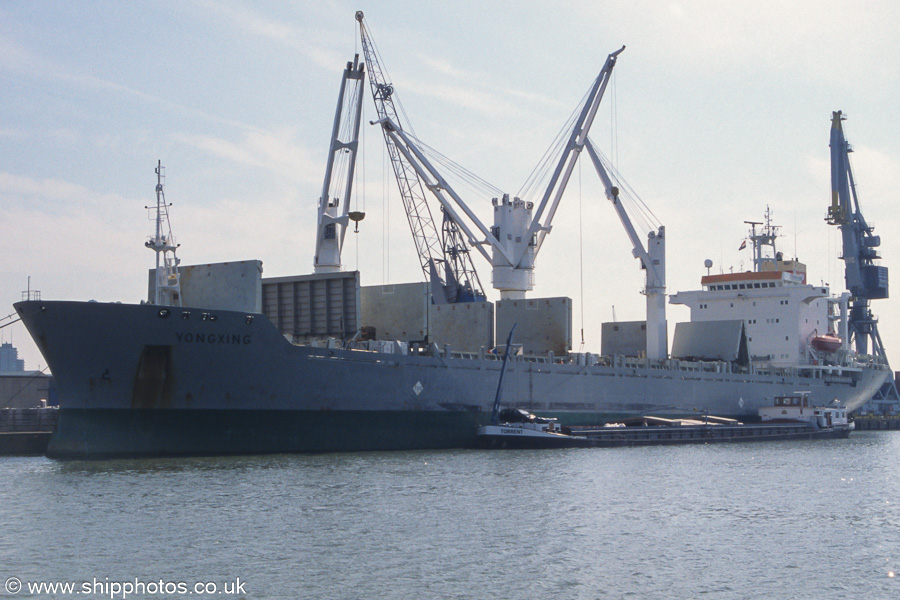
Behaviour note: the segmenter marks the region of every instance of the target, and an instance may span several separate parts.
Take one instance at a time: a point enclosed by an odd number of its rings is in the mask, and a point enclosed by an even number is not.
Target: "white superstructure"
[[[831,298],[828,286],[813,286],[806,281],[806,266],[796,260],[784,260],[774,245],[776,227],[767,222],[760,233],[755,227],[761,223],[751,223],[750,239],[753,245],[755,271],[707,275],[701,278],[702,290],[679,292],[670,297],[670,303],[686,305],[691,308],[691,322],[730,321],[743,320],[751,362],[759,366],[789,367],[826,362],[838,363],[847,352],[846,342],[832,352],[824,352],[813,344],[813,340],[826,336],[846,340],[845,325],[839,325],[838,331],[832,331],[834,321],[846,322],[846,298]],[[770,256],[765,256],[765,246],[771,249]]]
[[[751,272],[703,276],[701,280],[702,290],[675,293],[669,302],[688,306],[691,310],[691,321],[744,320],[751,361],[755,363],[776,366],[793,366],[807,362],[813,338],[828,331],[829,323],[829,288],[806,284],[802,277],[784,269],[768,272]]]

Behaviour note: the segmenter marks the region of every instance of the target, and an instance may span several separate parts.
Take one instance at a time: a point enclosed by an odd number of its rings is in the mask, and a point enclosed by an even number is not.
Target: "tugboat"
[[[492,411],[490,425],[478,427],[477,436],[479,445],[484,448],[553,448],[591,445],[588,438],[563,432],[557,423],[557,419],[540,417],[522,409],[512,408],[500,409],[503,379],[512,347],[513,334],[518,323],[512,325],[508,336]]]
[[[833,430],[837,433],[846,432],[846,435],[840,435],[836,437],[845,437],[856,427],[849,420],[846,409],[834,401],[834,406],[815,406],[810,403],[810,392],[798,392],[793,395],[775,397],[773,407],[762,407],[759,411],[762,423],[807,423],[811,428],[821,431]]]
[[[555,418],[538,417],[522,409],[508,408],[499,411],[499,418],[496,422],[492,419],[491,425],[479,427],[477,433],[479,444],[482,448],[534,448],[588,447],[593,445],[588,437],[572,434],[568,429],[560,427]]]

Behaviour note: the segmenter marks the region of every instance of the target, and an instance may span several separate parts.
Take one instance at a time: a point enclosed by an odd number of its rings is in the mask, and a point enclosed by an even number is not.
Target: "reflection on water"
[[[571,598],[778,597],[829,598],[898,596],[900,583],[888,573],[900,571],[900,477],[900,433],[860,431],[849,440],[645,448],[526,451],[446,451],[60,462],[39,458],[1,459],[0,517],[5,528],[0,544],[1,576],[38,580],[136,579],[188,581],[246,581],[247,598],[526,598],[544,596]]]

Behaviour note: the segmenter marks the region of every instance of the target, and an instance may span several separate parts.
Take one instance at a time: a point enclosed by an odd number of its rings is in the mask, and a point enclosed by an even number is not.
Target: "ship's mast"
[[[166,306],[181,306],[180,279],[178,268],[180,261],[175,254],[179,244],[175,243],[171,228],[168,209],[171,205],[166,202],[164,194],[164,169],[159,161],[155,171],[157,175],[156,200],[155,235],[145,242],[145,246],[156,253],[154,304]],[[153,207],[144,207],[149,210]]]
[[[744,221],[751,227],[749,238],[752,244],[754,272],[762,272],[764,263],[776,263],[778,259],[778,255],[775,247],[775,243],[779,226],[772,225],[771,220],[771,211],[767,205],[765,216],[765,223],[760,222]],[[763,253],[764,246],[771,248],[771,256]],[[757,230],[758,226],[762,226],[761,230]]]

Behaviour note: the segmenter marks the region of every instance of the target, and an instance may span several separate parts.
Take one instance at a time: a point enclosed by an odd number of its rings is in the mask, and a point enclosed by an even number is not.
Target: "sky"
[[[165,189],[182,264],[262,259],[265,278],[312,272],[316,214],[342,69],[361,50],[355,12],[361,9],[398,96],[419,138],[512,196],[521,188],[613,50],[625,45],[590,135],[667,230],[668,293],[698,288],[707,258],[717,273],[750,269],[751,255],[739,249],[750,221],[761,221],[768,206],[781,232],[779,250],[808,264],[809,282],[844,289],[839,232],[823,221],[830,201],[829,134],[832,110],[843,110],[862,211],[881,237],[883,264],[900,274],[900,216],[895,208],[900,181],[900,121],[895,117],[900,90],[900,6],[891,1],[759,1],[468,1],[432,3],[393,1],[248,2],[191,0],[75,3],[48,1],[0,3],[0,317],[8,315],[29,285],[45,299],[137,302],[146,298],[147,272],[155,258],[143,245],[151,235],[157,160],[165,166]],[[534,297],[568,296],[574,300],[574,350],[599,351],[601,322],[644,319],[643,276],[626,235],[588,162],[576,169],[536,264]],[[353,207],[367,212],[358,234],[348,234],[343,256],[344,269],[360,269],[363,285],[424,280],[377,128],[366,124]],[[887,351],[900,366],[900,289],[873,305]],[[46,366],[21,323],[0,329],[0,339],[16,344],[28,370]],[[491,196],[472,194],[465,200],[483,221],[491,222]],[[669,331],[690,316],[684,307],[668,305]],[[490,265],[475,257],[482,282],[490,287]],[[366,97],[364,119],[374,119],[372,100]]]

